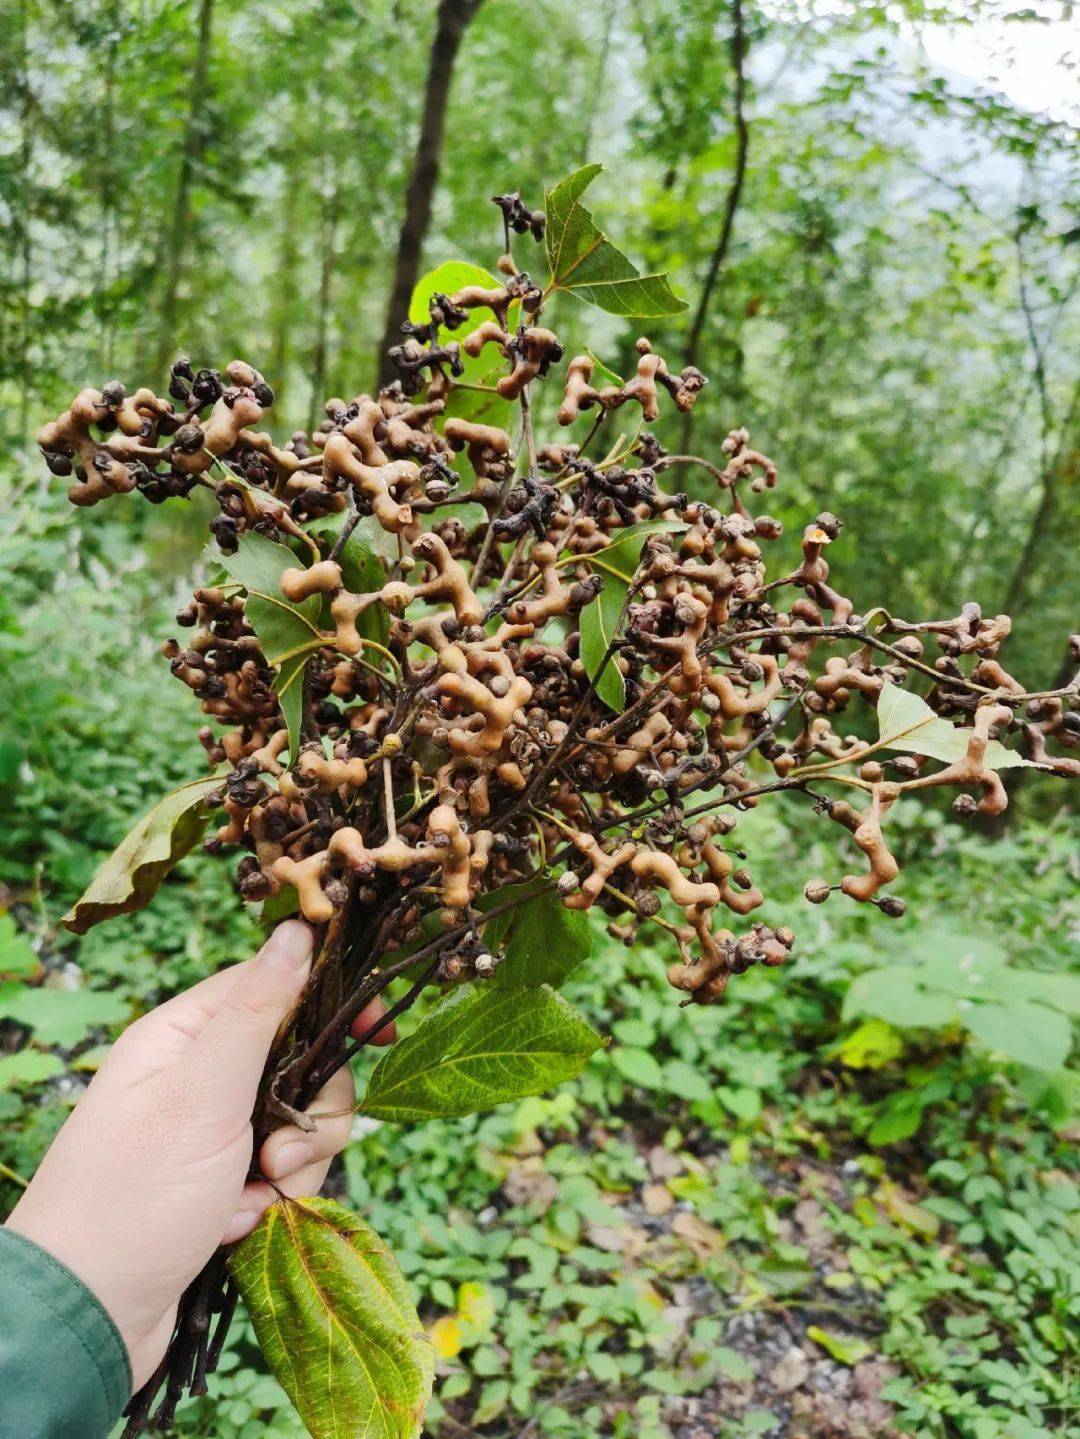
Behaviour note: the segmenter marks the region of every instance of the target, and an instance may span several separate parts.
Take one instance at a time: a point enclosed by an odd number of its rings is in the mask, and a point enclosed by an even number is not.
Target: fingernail
[[[282,923],[274,932],[261,952],[261,962],[269,967],[290,972],[299,972],[310,962],[313,948],[313,936],[308,926],[298,921],[292,920]]]
[[[280,1178],[293,1174],[309,1162],[313,1157],[310,1145],[306,1141],[299,1140],[286,1143],[275,1153],[272,1163],[273,1176]]]
[[[242,1210],[234,1213],[222,1237],[221,1244],[227,1244],[234,1243],[246,1237],[256,1226],[262,1217],[264,1211],[256,1210]]]

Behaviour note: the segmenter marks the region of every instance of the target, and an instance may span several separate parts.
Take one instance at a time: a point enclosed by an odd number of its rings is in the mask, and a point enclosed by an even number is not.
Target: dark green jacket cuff
[[[119,1417],[132,1389],[127,1350],[115,1325],[98,1300],[69,1269],[31,1241],[0,1226],[0,1435],[29,1439],[105,1439]]]

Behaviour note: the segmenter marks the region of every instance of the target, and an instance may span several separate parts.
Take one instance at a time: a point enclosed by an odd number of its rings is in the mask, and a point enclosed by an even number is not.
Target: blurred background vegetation
[[[88,520],[45,473],[31,436],[80,386],[114,377],[163,389],[169,360],[182,349],[200,366],[248,357],[275,386],[282,434],[376,381],[379,345],[419,273],[450,257],[494,264],[501,228],[489,195],[520,186],[527,201],[587,159],[606,164],[590,200],[621,246],[646,268],[670,269],[689,311],[648,331],[671,362],[697,361],[711,379],[688,434],[659,426],[661,439],[708,455],[740,423],[781,466],[774,506],[790,533],[826,504],[846,521],[836,571],[857,602],[950,615],[968,598],[1015,615],[1014,670],[1029,683],[1059,683],[1076,614],[1080,497],[1080,228],[1072,5],[625,0],[260,0],[9,0],[0,10],[0,813],[0,1198],[10,1204],[119,1026],[167,994],[247,952],[255,933],[211,861],[190,859],[144,913],[73,942],[56,924],[101,857],[158,795],[202,766],[191,699],[156,656],[196,562],[205,515],[118,500]],[[1078,984],[1067,972],[1078,934],[1076,828],[1060,794],[1025,783],[1001,833],[970,833],[928,803],[903,822],[905,920],[801,904],[800,880],[839,861],[795,813],[748,816],[742,824],[773,923],[792,921],[800,944],[788,971],[745,976],[722,1009],[680,1010],[662,982],[664,955],[601,935],[575,997],[614,1041],[577,1087],[483,1120],[359,1132],[335,1181],[401,1255],[442,1356],[431,1434],[699,1439],[746,1434],[1014,1439],[1077,1433],[1075,1108],[1066,1062]],[[177,1434],[235,1439],[297,1435],[296,1421],[241,1333],[211,1396],[182,1410]],[[625,372],[637,329],[591,315],[590,339],[608,365]],[[585,331],[571,300],[554,318],[570,345]]]

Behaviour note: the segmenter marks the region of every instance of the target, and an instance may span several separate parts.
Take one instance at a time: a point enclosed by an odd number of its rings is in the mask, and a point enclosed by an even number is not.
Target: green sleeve
[[[70,1270],[38,1246],[10,1229],[0,1227],[0,1436],[22,1439],[105,1439],[119,1417],[131,1391],[130,1367],[125,1345],[111,1318],[95,1297]]]

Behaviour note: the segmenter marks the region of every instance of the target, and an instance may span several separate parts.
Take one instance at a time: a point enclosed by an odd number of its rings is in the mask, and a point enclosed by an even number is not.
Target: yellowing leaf
[[[202,836],[209,818],[201,806],[203,798],[221,785],[220,778],[208,777],[190,783],[164,797],[131,831],[99,868],[86,891],[61,922],[75,933],[84,934],[94,925],[116,915],[129,913],[144,907],[151,899],[165,876],[194,846]]]
[[[433,1344],[422,1329],[401,1273],[390,1251],[365,1222],[330,1199],[280,1200],[267,1211],[257,1228],[234,1252],[229,1262],[270,1369],[287,1392],[313,1439],[418,1439],[435,1369]]]
[[[874,1352],[870,1345],[858,1337],[836,1335],[813,1325],[807,1327],[806,1335],[821,1347],[834,1359],[847,1366],[853,1366]]]
[[[428,1333],[436,1354],[440,1359],[447,1360],[455,1358],[461,1351],[463,1344],[462,1324],[456,1315],[443,1315],[430,1326]]]
[[[971,729],[956,727],[933,711],[920,696],[885,680],[877,708],[880,742],[885,747],[935,758],[951,763],[963,757],[967,751]],[[986,749],[984,763],[987,768],[997,770],[1013,767],[1037,767],[1016,752],[1008,750],[999,741],[990,741]]]
[[[894,1028],[882,1019],[870,1019],[830,1049],[829,1053],[850,1068],[865,1069],[880,1069],[898,1057],[903,1051],[903,1042]]]
[[[936,1237],[940,1227],[940,1220],[937,1215],[907,1199],[899,1189],[893,1184],[887,1182],[880,1185],[875,1196],[882,1202],[889,1217],[911,1232],[926,1238]]]
[[[493,1320],[495,1312],[495,1304],[493,1292],[488,1286],[478,1281],[461,1283],[458,1292],[458,1312],[462,1319],[475,1330],[482,1331],[489,1328]]]

